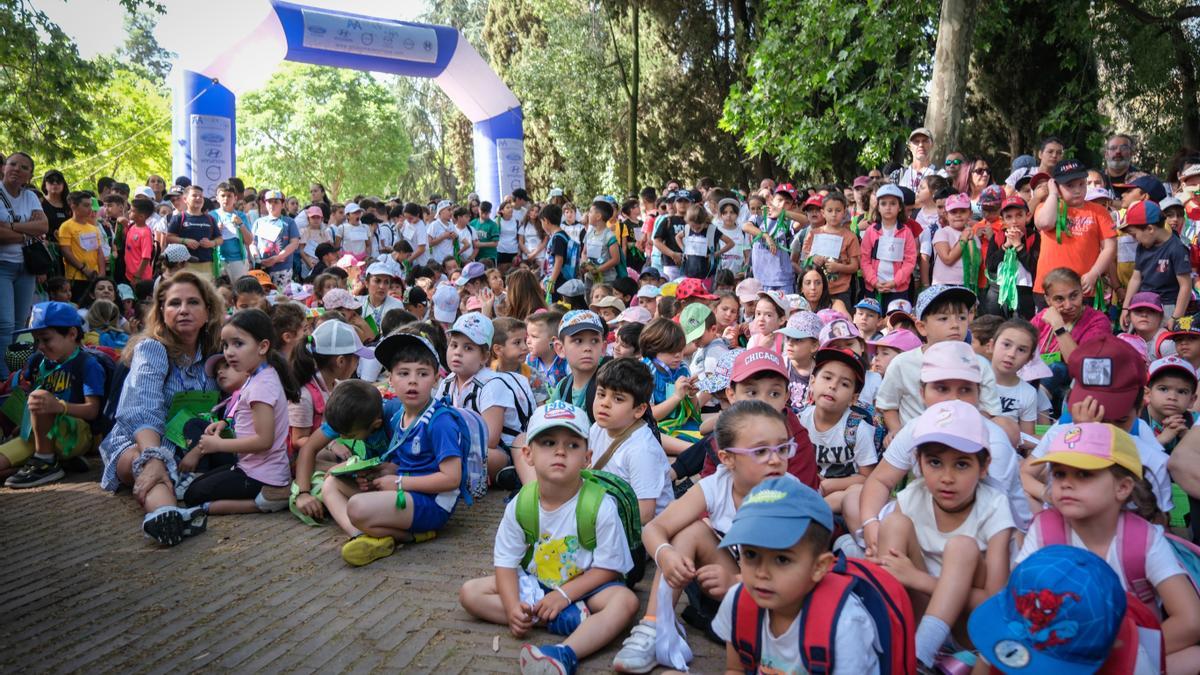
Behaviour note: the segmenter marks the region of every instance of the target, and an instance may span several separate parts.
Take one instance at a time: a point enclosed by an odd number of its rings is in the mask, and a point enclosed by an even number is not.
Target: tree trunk
[[[932,157],[936,161],[958,145],[967,85],[967,79],[978,0],[942,0],[929,100],[924,125],[932,131],[934,144]]]
[[[627,186],[629,194],[638,194],[639,190],[638,180],[639,172],[638,141],[638,118],[639,96],[640,66],[639,19],[639,4],[635,1],[632,5],[632,35],[633,45],[629,95],[629,112]]]

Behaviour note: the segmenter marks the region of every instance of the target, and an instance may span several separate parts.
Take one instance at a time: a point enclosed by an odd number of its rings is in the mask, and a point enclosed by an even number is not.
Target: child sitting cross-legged
[[[462,484],[465,441],[452,408],[431,396],[438,379],[439,357],[436,349],[426,338],[400,332],[383,340],[375,349],[376,359],[388,370],[390,386],[404,408],[386,421],[394,427],[392,441],[382,463],[355,476],[355,484],[332,474],[326,479],[325,504],[333,515],[332,501],[345,501],[345,517],[338,522],[352,537],[342,548],[343,559],[351,565],[360,566],[391,554],[397,542],[424,541],[434,537],[447,522],[458,501]]]
[[[969,611],[1005,586],[1009,571],[1009,543],[1014,525],[1005,493],[981,482],[989,463],[989,434],[985,420],[975,406],[961,401],[945,401],[931,406],[913,422],[913,440],[923,476],[903,489],[879,526],[878,561],[909,590],[915,613],[922,616],[916,632],[916,657],[925,667],[930,668],[953,628],[964,629]]]
[[[614,659],[613,666],[618,672],[647,673],[656,666],[655,646],[658,588],[664,581],[670,585],[674,598],[678,598],[686,586],[695,582],[705,596],[720,601],[738,578],[737,564],[730,552],[719,547],[720,537],[729,530],[736,512],[752,489],[768,478],[785,476],[789,459],[796,453],[796,444],[789,434],[786,421],[777,408],[763,401],[748,400],[733,404],[719,416],[715,433],[720,465],[715,473],[702,479],[646,526],[642,534],[647,550],[653,552],[657,567],[645,616],[633,630]]]
[[[530,420],[523,457],[533,467],[537,481],[524,489],[537,488],[537,542],[530,546],[517,514],[518,498],[508,503],[495,539],[494,552],[495,575],[464,582],[459,593],[460,603],[470,614],[491,623],[508,626],[512,636],[523,639],[536,624],[565,639],[560,643],[540,646],[523,645],[519,664],[523,674],[575,674],[579,660],[605,647],[637,615],[638,597],[621,583],[621,576],[633,569],[634,564],[614,497],[604,494],[595,516],[594,549],[580,544],[584,537],[576,512],[583,490],[595,488],[581,474],[592,459],[587,444],[589,421],[583,410],[560,400],[536,409]]]

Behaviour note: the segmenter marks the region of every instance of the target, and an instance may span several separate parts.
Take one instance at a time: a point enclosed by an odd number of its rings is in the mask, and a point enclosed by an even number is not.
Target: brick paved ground
[[[139,535],[140,511],[127,492],[114,498],[98,488],[98,470],[55,485],[27,491],[0,490],[0,555],[7,579],[0,597],[0,671],[246,672],[267,671],[369,671],[457,673],[514,672],[520,644],[501,627],[474,621],[457,604],[457,589],[463,580],[489,572],[491,544],[503,504],[496,494],[471,509],[461,508],[441,537],[360,569],[346,567],[338,552],[344,539],[334,527],[306,528],[288,513],[211,518],[208,532],[171,550],[157,548]],[[694,672],[718,672],[723,664],[719,648],[693,635]],[[585,671],[604,672],[618,644],[589,660]],[[500,650],[492,652],[493,637],[500,635]],[[638,588],[644,599],[648,580]]]

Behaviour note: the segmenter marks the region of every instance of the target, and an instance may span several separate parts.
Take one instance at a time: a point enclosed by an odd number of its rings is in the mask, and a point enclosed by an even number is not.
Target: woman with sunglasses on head
[[[960,174],[955,185],[959,192],[967,193],[971,199],[973,213],[978,214],[978,200],[984,189],[994,183],[989,163],[985,158],[977,157],[964,164],[964,169]]]

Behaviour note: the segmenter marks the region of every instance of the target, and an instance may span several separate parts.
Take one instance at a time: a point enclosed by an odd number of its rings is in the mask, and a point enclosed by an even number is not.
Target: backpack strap
[[[805,600],[799,630],[801,643],[799,649],[804,666],[811,675],[824,675],[832,672],[835,661],[834,651],[837,622],[855,579],[847,574],[833,572],[825,575]]]
[[[1039,512],[1034,519],[1039,528],[1041,538],[1040,543],[1042,547],[1053,545],[1065,545],[1067,540],[1064,520],[1061,513],[1050,507]]]
[[[526,551],[522,561],[522,569],[527,567],[533,556],[534,548],[539,536],[539,510],[537,481],[523,485],[517,495],[515,513],[517,521],[524,535],[526,547]]]
[[[616,437],[612,439],[606,451],[592,465],[592,470],[602,470],[620,445],[630,438],[634,432],[641,428],[644,423],[643,419],[639,419],[622,432]]]
[[[594,551],[597,544],[597,538],[596,533],[598,512],[607,491],[595,481],[585,478],[582,483],[576,507],[577,532],[582,546],[589,551]]]
[[[1123,511],[1121,521],[1122,532],[1119,553],[1122,567],[1131,592],[1148,605],[1155,603],[1156,595],[1153,587],[1146,576],[1146,555],[1149,549],[1151,530],[1149,523],[1132,512]]]
[[[763,623],[765,619],[765,611],[758,607],[744,586],[739,586],[731,615],[731,644],[738,656],[744,671],[748,673],[757,673],[761,652],[761,636]]]
[[[305,387],[309,392],[312,398],[314,413],[318,415],[323,415],[325,408],[325,398],[319,387],[311,380],[305,384]]]

